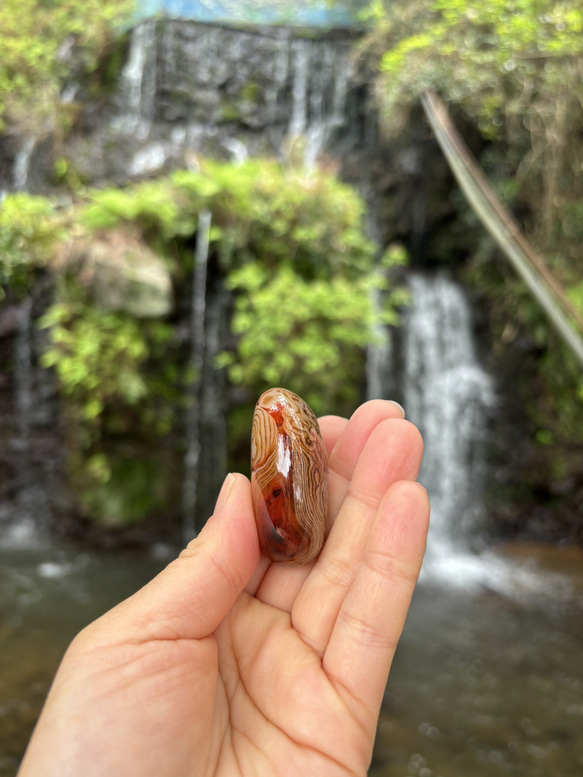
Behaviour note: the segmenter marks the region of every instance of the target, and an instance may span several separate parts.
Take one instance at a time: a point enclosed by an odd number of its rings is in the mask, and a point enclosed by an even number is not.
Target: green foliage
[[[51,346],[43,355],[42,362],[44,367],[55,367],[62,392],[71,399],[86,432],[86,443],[92,442],[102,431],[105,407],[135,406],[147,395],[147,389],[142,373],[143,366],[148,356],[148,347],[136,321],[120,313],[106,313],[90,306],[65,302],[53,305],[39,323],[41,327],[49,329]]]
[[[169,325],[159,322],[140,322],[123,313],[106,312],[82,302],[69,301],[54,304],[40,321],[40,326],[49,330],[50,346],[42,356],[42,366],[55,368],[62,393],[69,399],[68,406],[74,411],[72,421],[78,426],[82,446],[88,448],[106,433],[121,434],[131,428],[138,411],[145,433],[167,434],[170,418],[164,413],[154,413],[147,406],[161,397],[170,400],[176,399],[175,392],[165,392],[158,379],[150,379],[147,372],[148,361],[155,355],[160,359],[173,335]],[[175,371],[171,371],[170,379],[175,377]]]
[[[406,261],[402,249],[392,247],[377,268],[375,247],[362,231],[364,205],[356,192],[325,171],[289,170],[270,160],[252,160],[240,166],[205,160],[198,171],[177,171],[168,178],[141,183],[124,190],[89,192],[79,217],[84,227],[98,230],[134,221],[153,240],[167,246],[163,253],[170,256],[169,243],[192,239],[201,209],[212,212],[211,251],[236,298],[232,329],[239,339],[236,352],[221,355],[220,364],[229,366],[231,379],[257,391],[267,383],[281,383],[309,396],[317,409],[329,409],[339,402],[346,408],[358,401],[364,347],[370,342],[375,321],[371,305],[372,288],[386,285],[385,274],[391,265]],[[385,319],[396,323],[396,307],[405,300],[387,289]],[[193,252],[175,251],[175,272],[183,274]]]
[[[82,513],[100,525],[111,529],[143,522],[146,517],[159,514],[167,514],[178,492],[173,474],[177,464],[168,454],[160,456],[160,451],[149,447],[122,446],[110,444],[87,459],[75,452],[71,457],[70,474],[79,496],[79,507]]]
[[[79,220],[81,225],[92,232],[112,228],[123,223],[137,222],[146,234],[152,231],[158,232],[166,239],[181,233],[181,214],[169,181],[163,179],[158,181],[146,181],[125,190],[111,189],[89,191],[85,194],[88,204],[80,211]],[[190,218],[186,230],[186,234],[192,234],[196,225]]]
[[[57,240],[61,235],[61,227],[53,204],[47,198],[20,193],[6,196],[0,205],[0,300],[5,296],[8,285],[17,296],[24,294],[31,284],[36,269],[45,265],[52,254]]]
[[[487,139],[498,141],[497,164],[513,180],[519,201],[534,213],[526,228],[541,248],[548,250],[564,243],[567,256],[572,245],[562,228],[563,208],[583,195],[583,148],[579,140],[583,126],[580,106],[583,100],[583,7],[578,0],[494,0],[480,5],[469,0],[422,0],[385,2],[375,1],[370,9],[371,32],[365,49],[378,69],[378,92],[388,126],[401,127],[408,107],[427,90],[439,92],[465,114],[465,119]]]
[[[368,18],[375,30],[368,45],[380,53],[382,98],[388,113],[417,98],[427,89],[437,90],[464,107],[470,117],[476,120],[487,135],[496,136],[505,117],[517,115],[535,118],[544,104],[550,109],[573,86],[580,88],[576,83],[579,64],[576,60],[583,54],[583,8],[578,0],[551,2],[544,0],[495,0],[482,4],[466,0],[416,0],[412,2],[375,0],[371,5]]]
[[[103,239],[109,230],[144,239],[169,261],[179,288],[192,274],[193,249],[200,212],[207,208],[212,214],[209,263],[212,278],[220,276],[233,295],[231,329],[237,347],[219,356],[219,366],[228,367],[231,380],[245,387],[253,397],[270,384],[282,384],[304,395],[317,412],[350,412],[360,399],[365,349],[379,318],[395,324],[404,296],[387,281],[392,267],[407,260],[403,249],[393,245],[380,260],[362,228],[364,205],[358,195],[328,172],[288,170],[272,161],[254,160],[239,166],[205,160],[197,171],[178,171],[167,177],[138,183],[121,190],[79,191],[79,204],[66,216],[75,234],[81,230],[87,243],[93,233]],[[112,440],[138,437],[146,446],[175,429],[175,414],[185,401],[179,391],[187,383],[185,350],[171,349],[173,329],[161,322],[139,321],[125,314],[103,311],[88,301],[88,290],[75,273],[77,265],[64,266],[59,281],[59,300],[41,320],[49,332],[50,344],[42,362],[56,371],[66,406],[73,444],[70,458],[72,478],[83,494],[83,510],[102,521],[129,522],[140,508],[145,468],[122,462],[111,446]],[[381,314],[374,310],[371,297],[380,290],[387,304]],[[242,433],[248,447],[248,423]],[[236,449],[240,440],[230,440]]]
[[[354,281],[340,276],[329,280],[306,281],[288,265],[271,275],[259,263],[251,263],[230,275],[229,285],[237,294],[232,330],[240,339],[236,358],[230,372],[233,381],[247,385],[283,385],[303,394],[316,412],[324,412],[340,400],[356,403],[358,386],[354,384],[350,370],[361,367],[362,350],[370,340],[370,289],[372,276]]]
[[[529,470],[524,473],[525,480],[539,484],[557,482],[579,471],[583,444],[583,376],[580,366],[567,347],[555,332],[524,284],[503,261],[492,261],[491,255],[484,253],[473,257],[465,272],[466,280],[477,288],[488,304],[494,358],[497,360],[501,374],[508,370],[514,377],[512,389],[525,413],[525,419],[536,446],[530,457]],[[581,283],[572,287],[572,299],[577,305],[581,300],[580,293]]]
[[[265,267],[277,268],[283,262],[292,260],[298,272],[305,278],[324,278],[335,272],[345,273],[355,277],[370,268],[374,248],[362,233],[363,204],[356,192],[325,171],[309,172],[287,169],[270,160],[251,160],[239,166],[217,162],[206,161],[199,172],[181,171],[171,177],[181,194],[187,211],[207,207],[212,213],[218,250],[228,264],[234,266],[259,257]]]
[[[362,231],[364,204],[355,191],[324,171],[311,173],[287,170],[271,160],[251,160],[240,166],[206,160],[199,171],[177,171],[167,178],[139,183],[124,190],[114,189],[87,192],[78,216],[80,223],[91,231],[111,228],[129,222],[136,222],[147,235],[159,235],[164,241],[193,235],[196,231],[198,214],[203,208],[211,210],[213,228],[211,239],[228,266],[236,266],[259,256],[266,266],[275,268],[283,261],[292,260],[303,277],[317,278],[328,277],[334,271],[357,277],[371,267],[374,247]]]
[[[59,97],[63,84],[71,75],[72,69],[89,71],[96,66],[97,59],[113,38],[114,30],[128,15],[134,4],[132,0],[15,0],[2,0],[0,10],[0,131],[4,120],[17,125],[22,133],[43,134],[67,122],[69,108],[61,104]]]
[[[82,287],[69,280],[59,291],[63,301],[55,303],[38,324],[48,330],[50,345],[41,358],[42,366],[55,368],[64,404],[64,415],[67,429],[69,475],[81,513],[100,523],[109,526],[128,525],[168,506],[175,465],[170,463],[172,448],[161,449],[160,443],[173,429],[181,402],[179,372],[173,347],[174,333],[171,326],[162,321],[140,321],[123,313],[106,312],[86,303]]]

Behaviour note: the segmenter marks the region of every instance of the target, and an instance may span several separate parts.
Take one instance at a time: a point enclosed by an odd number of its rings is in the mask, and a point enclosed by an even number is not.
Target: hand
[[[370,761],[379,711],[390,666],[422,561],[429,511],[425,490],[415,482],[422,452],[421,436],[392,403],[375,400],[360,407],[349,421],[331,415],[321,419],[321,430],[330,455],[329,506],[335,524],[316,563],[297,567],[272,563],[260,556],[248,480],[240,474],[226,477],[214,513],[199,536],[154,581],[79,633],[65,655],[23,761],[18,777],[194,777],[216,775],[302,775],[365,775]]]

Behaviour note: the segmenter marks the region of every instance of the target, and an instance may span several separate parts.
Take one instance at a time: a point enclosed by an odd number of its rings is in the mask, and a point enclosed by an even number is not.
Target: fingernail
[[[234,473],[229,473],[226,477],[224,481],[216,501],[215,512],[220,511],[225,505],[227,501],[233,486],[236,480]]]
[[[385,400],[395,406],[399,411],[401,414],[404,419],[405,417],[405,411],[403,407],[397,402],[393,400]]]

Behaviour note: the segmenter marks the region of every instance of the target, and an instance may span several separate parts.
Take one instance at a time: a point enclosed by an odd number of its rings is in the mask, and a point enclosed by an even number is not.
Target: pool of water
[[[390,677],[378,731],[371,777],[501,777],[509,774],[524,777],[573,777],[583,774],[583,553],[538,549],[518,549],[509,557],[489,557],[482,562],[484,575],[481,585],[463,587],[456,576],[451,586],[443,579],[421,578]],[[492,569],[493,588],[486,584],[488,568]]]
[[[157,573],[164,563],[151,554],[86,552],[66,547],[43,546],[39,542],[28,549],[16,547],[0,548],[0,777],[12,777],[16,772],[55,671],[68,644],[78,631],[108,609],[135,591]]]
[[[583,554],[527,549],[504,558],[497,556],[471,562],[481,569],[472,586],[461,585],[458,565],[452,560],[453,577],[425,575],[416,593],[388,685],[369,777],[503,777],[573,777],[583,774]],[[57,666],[68,643],[79,629],[145,583],[166,563],[165,553],[91,553],[72,548],[40,545],[27,548],[0,548],[0,777],[13,777]]]

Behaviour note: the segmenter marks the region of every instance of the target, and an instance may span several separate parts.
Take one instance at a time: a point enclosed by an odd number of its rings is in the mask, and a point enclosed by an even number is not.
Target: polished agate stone
[[[262,394],[257,403],[253,419],[251,454],[251,482],[255,515],[262,553],[274,561],[290,561],[300,564],[310,562],[319,554],[325,540],[327,515],[327,454],[316,417],[305,401],[292,392],[282,388],[272,388]]]

